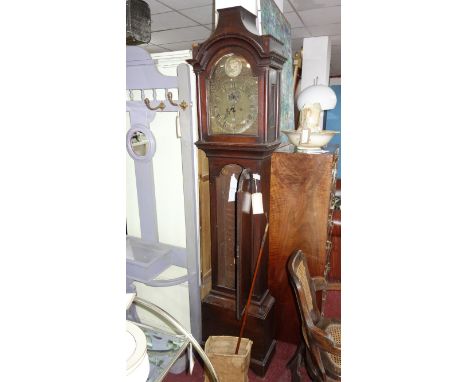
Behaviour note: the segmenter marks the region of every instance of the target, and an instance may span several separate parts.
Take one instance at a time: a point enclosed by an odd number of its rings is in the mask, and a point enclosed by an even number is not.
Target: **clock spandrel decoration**
[[[253,215],[240,199],[247,199],[253,192],[261,192],[263,196],[263,208],[267,215],[269,211],[269,199],[271,155],[280,143],[279,134],[280,87],[282,66],[286,59],[282,54],[282,43],[270,35],[257,35],[256,16],[241,7],[219,9],[218,25],[210,37],[203,43],[193,48],[193,58],[187,62],[192,65],[197,78],[199,140],[195,144],[206,153],[209,163],[212,289],[202,302],[202,335],[204,340],[213,335],[238,335],[247,296],[266,223],[266,217],[262,214]],[[261,376],[265,374],[275,350],[273,309],[275,301],[268,288],[268,240],[266,240],[262,260],[249,310],[245,335],[253,341],[250,367]],[[254,173],[256,178],[261,180],[253,181]]]

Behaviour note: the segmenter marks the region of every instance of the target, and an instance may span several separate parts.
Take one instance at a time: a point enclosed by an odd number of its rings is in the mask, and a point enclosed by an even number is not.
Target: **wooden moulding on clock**
[[[258,66],[273,66],[280,70],[286,59],[282,54],[282,48],[283,44],[277,39],[270,35],[258,35],[256,27],[256,16],[240,6],[226,8],[218,10],[220,15],[218,24],[216,28],[209,38],[201,44],[193,46],[193,58],[186,61],[193,66],[195,73],[206,70],[208,62],[211,60],[215,53],[221,57],[224,52],[232,52],[233,47],[238,47],[249,50],[250,54],[256,61]]]
[[[217,157],[236,158],[255,159],[263,159],[272,155],[272,154],[280,144],[279,140],[271,144],[257,145],[245,145],[233,143],[216,143],[216,145],[202,141],[198,141],[196,144],[198,148],[203,150],[208,157],[216,156]]]

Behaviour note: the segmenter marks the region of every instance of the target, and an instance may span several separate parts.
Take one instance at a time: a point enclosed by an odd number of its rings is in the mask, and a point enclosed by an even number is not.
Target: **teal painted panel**
[[[283,43],[283,55],[288,58],[284,64],[282,72],[281,91],[280,129],[287,130],[294,130],[294,109],[293,86],[293,69],[291,39],[291,28],[289,23],[283,14],[279,9],[273,0],[261,0],[260,5],[261,9],[262,33],[265,35],[272,35]],[[287,138],[282,134],[280,134],[282,142],[287,142]]]
[[[340,148],[340,157],[338,163],[338,168],[337,177],[341,179],[341,85],[333,85],[329,87],[331,87],[334,91],[337,97],[337,103],[335,108],[327,111],[326,120],[326,130],[330,130],[339,131],[340,133],[335,136],[328,145],[338,145]]]

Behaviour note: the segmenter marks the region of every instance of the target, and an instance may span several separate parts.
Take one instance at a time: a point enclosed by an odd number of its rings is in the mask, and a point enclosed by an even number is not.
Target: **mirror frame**
[[[135,125],[130,128],[127,132],[126,137],[126,145],[128,154],[136,161],[147,162],[153,159],[156,149],[156,144],[154,136],[150,129],[143,125]],[[145,156],[141,156],[137,155],[133,150],[131,142],[132,136],[137,132],[141,132],[147,137],[148,141],[148,148]]]

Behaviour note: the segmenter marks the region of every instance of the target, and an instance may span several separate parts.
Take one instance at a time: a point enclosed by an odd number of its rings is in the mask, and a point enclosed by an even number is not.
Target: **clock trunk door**
[[[233,294],[236,287],[236,267],[235,263],[236,249],[236,220],[235,195],[237,182],[242,171],[242,167],[235,164],[229,164],[224,166],[215,180],[216,206],[216,214],[215,219],[216,223],[216,232],[217,240],[211,243],[217,248],[217,255],[214,259],[215,277],[215,287],[226,291],[230,290]]]

